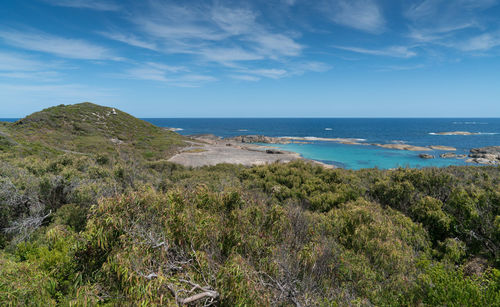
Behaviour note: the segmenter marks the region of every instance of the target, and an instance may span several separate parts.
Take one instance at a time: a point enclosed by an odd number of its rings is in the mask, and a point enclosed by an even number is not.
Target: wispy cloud
[[[410,58],[416,56],[417,54],[416,52],[405,46],[393,46],[382,49],[370,49],[357,47],[345,46],[334,46],[334,48],[353,52],[358,53],[379,56],[384,56],[402,58]]]
[[[260,69],[248,70],[244,72],[248,73],[268,78],[277,79],[284,77],[288,74],[288,71],[284,69],[279,69],[274,68],[270,69]]]
[[[219,3],[211,4],[201,2],[188,8],[178,4],[155,1],[151,1],[147,10],[143,11],[135,16],[131,20],[143,36],[154,42],[158,50],[167,54],[172,53],[186,54],[198,57],[203,60],[215,62],[230,66],[239,61],[264,60],[268,59],[275,60],[285,57],[293,57],[300,56],[304,47],[285,31],[272,31],[264,24],[257,21],[258,13],[246,7],[228,7]],[[128,41],[122,37],[107,35],[111,38],[125,42]],[[132,42],[128,43],[138,46],[139,44]]]
[[[487,33],[476,36],[470,38],[465,41],[453,45],[463,51],[486,51],[498,46],[500,46],[500,33]]]
[[[33,59],[30,57],[17,54],[13,53],[9,53],[0,51],[0,71],[33,71],[40,70],[46,68],[47,64],[42,61]]]
[[[156,45],[156,44],[139,39],[138,37],[132,34],[124,34],[117,32],[97,32],[107,38],[121,42],[132,46],[137,47],[148,49],[156,51],[159,49]]]
[[[409,22],[409,28],[408,37],[416,42],[432,46],[453,48],[463,52],[480,51],[485,51],[498,46],[498,40],[497,29],[490,30],[486,19],[481,18],[481,13],[487,9],[499,3],[499,0],[458,0],[454,1],[434,0],[423,0],[412,4],[407,7],[404,13]]]
[[[117,75],[120,77],[139,80],[155,81],[174,86],[191,87],[196,87],[207,82],[217,81],[217,78],[207,75],[195,73],[192,72],[187,68],[183,66],[173,66],[160,63],[149,62],[138,64],[134,68],[127,69],[124,73]]]
[[[326,63],[311,61],[307,62],[289,63],[282,68],[270,68],[248,69],[240,69],[239,71],[242,75],[234,75],[240,77],[236,79],[246,80],[244,79],[249,79],[249,81],[257,81],[256,78],[259,77],[258,79],[262,78],[279,79],[294,76],[302,75],[308,72],[325,72],[331,69],[332,67]]]
[[[11,79],[29,79],[43,82],[56,81],[60,79],[61,73],[54,70],[62,67],[57,63],[43,61],[30,56],[13,53],[0,52],[0,77]]]
[[[234,79],[246,81],[250,81],[255,82],[261,80],[261,78],[255,76],[249,75],[231,75],[230,77]]]
[[[70,38],[65,38],[41,32],[22,32],[14,30],[9,31],[5,30],[0,31],[0,38],[6,43],[12,46],[28,50],[37,51],[52,54],[64,58],[94,60],[119,60],[120,58],[112,54],[112,52],[106,48],[94,44],[83,40]]]
[[[196,54],[200,55],[206,60],[220,63],[229,66],[235,66],[233,62],[261,60],[264,56],[252,51],[245,50],[240,47],[225,48],[219,47],[213,47],[211,48],[203,48],[193,52]]]
[[[60,73],[59,73],[55,71],[37,72],[1,72],[0,70],[0,77],[2,77],[12,79],[29,79],[41,82],[50,82],[59,81],[61,78]]]
[[[65,84],[18,84],[0,83],[0,90],[4,96],[17,101],[30,101],[39,102],[41,98],[48,99],[55,103],[73,103],[76,101],[96,101],[96,102],[116,96],[116,92],[111,89],[107,89],[91,87],[85,85],[73,83]]]
[[[423,64],[417,64],[413,65],[393,65],[387,66],[379,69],[377,70],[383,72],[398,71],[404,71],[420,69],[424,68],[426,66]]]
[[[101,11],[116,11],[120,10],[120,6],[112,2],[100,0],[46,0],[44,1],[52,5],[57,6],[76,8],[89,9]]]
[[[385,19],[380,8],[376,2],[372,0],[327,0],[324,5],[325,10],[324,11],[332,21],[340,25],[371,33],[380,33],[384,31],[385,27]]]

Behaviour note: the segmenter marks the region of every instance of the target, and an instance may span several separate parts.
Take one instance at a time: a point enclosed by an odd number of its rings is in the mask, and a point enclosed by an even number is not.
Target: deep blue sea
[[[439,145],[450,146],[457,148],[457,154],[467,154],[471,148],[489,146],[500,145],[500,118],[488,119],[483,118],[479,119],[449,118],[442,119],[392,118],[379,118],[375,119],[359,118],[265,118],[253,119],[249,118],[239,119],[156,119],[150,118],[146,120],[158,126],[179,128],[178,132],[182,134],[214,134],[218,136],[225,137],[247,134],[259,134],[269,136],[285,136],[304,137],[308,136],[328,138],[350,138],[361,139],[367,143],[401,143],[419,146]],[[334,142],[316,141],[309,144],[277,144],[273,146],[300,153],[305,158],[316,160],[350,169],[370,168],[376,167],[385,169],[399,167],[420,167],[458,165],[466,164],[463,159],[446,159],[438,157],[444,151],[432,151],[427,153],[434,155],[436,159],[425,160],[418,157],[420,152],[387,149],[373,146],[347,145]],[[482,134],[465,136],[455,135],[432,135],[433,132],[467,131]]]
[[[161,127],[179,128],[178,132],[185,135],[196,134],[214,134],[218,136],[225,137],[247,134],[259,134],[269,136],[280,136],[338,138],[350,138],[361,139],[367,143],[401,143],[419,146],[439,145],[450,146],[457,148],[457,154],[467,154],[471,148],[490,146],[500,146],[500,118],[467,118],[422,119],[418,118],[379,118],[375,119],[359,118],[254,118],[236,118],[232,119],[210,118],[203,119],[175,118],[146,118],[145,120]],[[376,167],[385,169],[399,167],[426,167],[435,166],[462,165],[466,164],[464,160],[439,158],[442,151],[425,152],[436,156],[436,159],[425,160],[418,157],[420,152],[387,149],[373,146],[347,145],[334,142],[315,141],[310,144],[281,144],[271,145],[287,150],[294,151],[306,158],[316,160],[350,169],[370,168]],[[434,135],[434,132],[466,131],[481,134],[464,136],[456,135]]]

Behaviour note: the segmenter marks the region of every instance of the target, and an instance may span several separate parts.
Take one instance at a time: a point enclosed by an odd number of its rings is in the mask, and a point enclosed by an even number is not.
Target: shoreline
[[[327,138],[303,137],[270,137],[262,135],[247,135],[225,138],[210,134],[186,136],[190,138],[189,145],[173,156],[168,161],[191,167],[199,167],[224,163],[251,166],[262,165],[274,163],[288,163],[299,159],[313,163],[329,169],[338,167],[334,163],[330,164],[304,157],[299,152],[279,149],[271,144],[301,144],[316,141],[335,142],[348,145],[364,145],[396,150],[429,152],[430,151],[438,151],[445,152],[435,156],[431,154],[421,153],[417,156],[423,159],[468,159],[464,162],[482,165],[500,165],[500,150],[491,152],[491,148],[485,152],[480,149],[472,149],[469,155],[454,153],[457,149],[453,147],[436,145],[422,146],[416,146],[405,144],[394,144],[360,143],[366,141],[361,139]]]
[[[296,152],[282,150],[272,146],[266,146],[224,139],[211,135],[200,135],[196,136],[190,136],[189,146],[185,147],[179,152],[167,160],[169,161],[190,167],[198,167],[214,165],[223,163],[234,164],[240,164],[246,166],[255,166],[276,163],[288,163],[297,160],[302,160],[310,162],[328,169],[336,168],[335,166],[314,160],[305,158],[300,154]]]

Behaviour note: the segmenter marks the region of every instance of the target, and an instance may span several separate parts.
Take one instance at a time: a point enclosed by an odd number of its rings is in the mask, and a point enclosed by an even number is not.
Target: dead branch
[[[182,289],[176,290],[173,284],[168,285],[168,289],[170,290],[176,301],[179,305],[183,305],[196,302],[205,298],[204,307],[210,306],[214,304],[219,296],[219,293],[208,286],[203,287],[198,284],[192,282],[184,279],[180,279],[179,281],[186,284],[190,285],[192,287],[189,291]],[[189,296],[183,298],[179,296],[182,292],[186,292]],[[198,290],[203,291],[193,295],[189,295]]]

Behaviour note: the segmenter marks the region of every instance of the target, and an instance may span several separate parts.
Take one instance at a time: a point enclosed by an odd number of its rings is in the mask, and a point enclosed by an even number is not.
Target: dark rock
[[[266,152],[268,154],[283,154],[283,152],[277,150],[271,149],[267,149]]]
[[[457,155],[454,153],[444,153],[439,156],[442,158],[457,158]]]
[[[434,159],[435,157],[433,155],[421,153],[420,155],[419,153],[419,157],[423,159]]]

